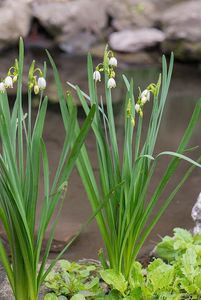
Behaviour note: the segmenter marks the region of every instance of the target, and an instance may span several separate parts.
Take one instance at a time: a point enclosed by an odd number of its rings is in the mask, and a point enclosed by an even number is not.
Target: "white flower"
[[[150,91],[146,89],[141,93],[142,98],[143,96],[147,97],[148,95],[149,93],[150,95]]]
[[[150,91],[146,89],[141,93],[141,100],[142,104],[144,104],[148,101],[150,101]]]
[[[135,104],[135,109],[137,113],[139,112],[141,108],[140,109],[140,105],[138,104],[139,103]]]
[[[117,67],[117,59],[115,57],[111,57],[109,60],[109,64],[110,66]]]
[[[116,86],[116,82],[114,78],[111,78],[109,79],[107,84],[108,88],[115,88]]]
[[[39,89],[40,89],[42,90],[46,88],[46,81],[44,77],[39,77],[38,80],[38,85]]]
[[[1,93],[5,92],[5,88],[6,90],[4,82],[0,82],[0,91]]]
[[[93,74],[93,78],[97,83],[97,81],[101,81],[101,75],[99,71],[97,70],[96,71],[95,70]]]
[[[13,80],[11,76],[7,76],[4,81],[5,87],[8,88],[13,88]]]

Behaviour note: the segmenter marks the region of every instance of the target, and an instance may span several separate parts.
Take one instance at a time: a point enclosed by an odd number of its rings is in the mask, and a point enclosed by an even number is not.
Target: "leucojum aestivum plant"
[[[112,276],[117,279],[117,274],[123,275],[127,281],[131,275],[133,265],[142,246],[153,228],[168,206],[196,166],[200,168],[200,158],[196,161],[186,156],[187,148],[194,129],[199,120],[201,108],[201,100],[198,101],[189,123],[176,151],[165,151],[156,155],[154,151],[168,93],[173,67],[173,53],[170,58],[169,68],[164,55],[162,59],[162,72],[156,84],[151,83],[142,92],[140,87],[136,97],[134,93],[134,82],[123,76],[126,90],[124,100],[124,131],[123,156],[120,156],[120,150],[123,146],[118,144],[112,101],[112,89],[116,87],[115,74],[117,65],[117,61],[112,52],[106,49],[103,61],[94,69],[92,58],[88,55],[88,74],[89,96],[77,86],[70,84],[76,91],[85,113],[88,114],[91,105],[96,104],[100,108],[96,111],[92,126],[96,141],[99,176],[99,181],[94,174],[86,148],[83,148],[77,162],[77,166],[89,199],[94,212],[100,204],[100,201],[113,190],[106,204],[96,217],[106,251],[107,257],[100,250],[99,257],[106,271],[102,274],[105,281]],[[157,163],[164,155],[171,158],[164,173],[152,194],[148,193],[156,169]],[[166,197],[163,192],[183,159],[191,165]],[[147,130],[143,126],[143,121],[146,117],[145,110],[147,105],[151,105],[152,109]],[[105,95],[98,96],[98,86],[102,80],[104,87]],[[163,195],[162,205],[158,207],[158,200]],[[68,103],[72,102],[69,95]],[[103,104],[104,97],[105,108]]]
[[[34,60],[30,67],[28,79],[28,98],[27,113],[24,113],[22,103],[22,84],[24,53],[23,41],[20,38],[19,49],[19,60],[16,59],[14,66],[9,69],[7,77],[0,82],[0,136],[1,142],[0,167],[0,219],[6,234],[9,248],[9,256],[1,240],[0,241],[0,258],[7,275],[14,296],[16,300],[37,300],[41,285],[46,277],[49,273],[56,262],[68,247],[68,244],[63,250],[47,268],[46,264],[54,234],[55,228],[63,202],[67,186],[67,182],[86,136],[90,127],[94,113],[94,106],[91,110],[83,124],[81,130],[77,132],[76,139],[73,134],[77,119],[75,106],[64,116],[63,112],[66,112],[67,108],[64,99],[60,100],[61,112],[63,117],[65,133],[66,133],[62,151],[54,179],[51,186],[49,178],[49,166],[47,150],[43,136],[43,131],[48,102],[47,96],[44,96],[46,85],[46,64],[44,64],[44,70],[37,68]],[[40,217],[36,219],[36,212],[38,197],[39,184],[41,180],[40,173],[43,172],[44,184],[44,188],[42,206],[40,213]],[[42,242],[48,226],[56,209],[57,215],[52,224],[48,242],[47,242],[41,261]],[[13,84],[17,84],[17,95],[13,106],[9,105],[7,93],[7,88],[12,88]],[[32,114],[32,93],[38,94],[40,101],[36,117],[33,121]],[[37,233],[35,231],[37,223]]]

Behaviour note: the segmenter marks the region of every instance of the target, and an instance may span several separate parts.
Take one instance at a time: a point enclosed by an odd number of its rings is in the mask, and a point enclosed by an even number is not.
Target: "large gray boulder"
[[[130,29],[144,27],[152,27],[155,21],[155,17],[156,5],[152,2],[154,1],[146,0],[126,0],[124,1],[120,0],[117,0],[113,1],[109,1],[107,8],[107,12],[111,19],[111,26],[112,26],[114,30],[119,31],[127,29]]]
[[[157,29],[153,28],[140,28],[142,29],[127,30],[123,30],[119,32],[112,33],[109,38],[109,44],[112,49],[116,51],[124,52],[128,53],[135,52],[139,51],[143,49],[152,47],[162,42],[165,38],[165,36],[163,32]]]
[[[184,60],[189,59],[196,59],[201,60],[201,0],[192,0],[190,1],[186,1],[175,5],[166,10],[160,17],[159,19],[162,28],[165,33],[166,38],[163,44],[163,49],[167,52],[174,51],[176,57]]]
[[[5,47],[12,44],[17,42],[20,36],[25,38],[28,34],[30,29],[31,17],[31,13],[29,0],[20,0],[16,1],[10,0],[3,0],[5,1],[0,1],[0,29],[1,27],[0,34],[0,50]]]
[[[127,1],[117,0],[113,1],[109,0],[59,0],[55,1],[51,0],[46,0],[42,1],[38,0],[32,0],[32,14],[45,29],[54,39],[54,40],[59,47],[67,52],[85,52],[98,41],[105,40],[112,31],[120,31],[128,29],[135,29],[154,26],[157,5],[153,1],[147,0],[125,0]]]
[[[201,193],[200,193],[192,209],[192,213],[191,214],[192,218],[195,223],[195,227],[193,229],[193,234],[201,234]]]
[[[55,1],[45,0],[43,1],[37,0],[32,1],[32,12],[34,17],[36,17],[39,22],[55,39],[59,46],[63,49],[69,52],[80,52],[84,51],[101,38],[102,32],[107,24],[107,17],[106,10],[108,0],[102,0],[100,5],[100,0],[59,0]]]

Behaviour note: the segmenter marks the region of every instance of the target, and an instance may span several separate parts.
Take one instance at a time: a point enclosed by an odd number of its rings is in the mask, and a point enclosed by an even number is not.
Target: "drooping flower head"
[[[141,102],[143,105],[148,101],[150,101],[150,91],[147,89],[145,89],[141,94]]]
[[[117,67],[117,60],[113,55],[109,60],[109,65],[113,67]]]
[[[140,106],[137,102],[135,105],[135,109],[138,114],[140,110]]]
[[[7,88],[13,88],[13,78],[11,76],[7,76],[4,81],[6,89]]]
[[[6,89],[4,82],[0,82],[0,93],[4,93]]]
[[[111,50],[107,51],[107,48],[106,48],[104,56],[104,61],[96,66],[96,68],[93,74],[93,78],[95,82],[101,81],[101,72],[105,72],[109,78],[108,77],[107,87],[111,89],[116,87],[115,74],[114,68],[117,67],[117,60],[114,56],[113,52]]]
[[[107,85],[109,89],[110,88],[111,90],[111,88],[115,88],[116,86],[116,82],[114,78],[110,78],[108,81]]]
[[[38,80],[38,85],[39,89],[44,90],[46,87],[46,81],[44,77],[39,77]]]
[[[46,79],[44,78],[42,70],[39,68],[35,68],[35,61],[33,61],[31,65],[29,70],[28,81],[28,86],[31,91],[33,89],[35,94],[37,94],[41,91],[42,92],[46,87],[47,86]],[[37,77],[37,72],[40,75],[38,76]]]
[[[5,88],[13,88],[13,84],[17,81],[19,72],[19,68],[18,61],[16,58],[15,61],[14,65],[9,68],[6,78],[4,80],[4,84]]]
[[[99,71],[97,70],[95,70],[93,74],[93,79],[96,81],[94,82],[98,82],[99,81],[100,83],[101,79],[101,75]]]

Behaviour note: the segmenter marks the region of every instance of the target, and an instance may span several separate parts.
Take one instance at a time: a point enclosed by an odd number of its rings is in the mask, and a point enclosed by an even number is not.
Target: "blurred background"
[[[167,53],[173,50],[177,59],[184,61],[193,61],[201,59],[201,44],[200,40],[201,36],[200,28],[201,20],[201,1],[197,0],[140,0],[100,0],[45,0],[41,1],[37,0],[0,0],[0,24],[1,28],[0,37],[0,50],[5,49],[16,44],[19,36],[23,36],[28,46],[33,47],[46,47],[50,48],[55,47],[67,53],[84,53],[91,49],[98,53],[101,44],[108,43],[113,50],[123,53],[139,53],[137,61],[141,61],[150,62],[150,55],[146,52],[156,48],[160,51]],[[130,57],[129,61],[135,62],[135,58]]]
[[[86,53],[91,52],[94,58],[94,65],[99,64],[106,44],[113,50],[118,60],[117,81],[117,87],[113,92],[115,113],[119,142],[121,146],[123,137],[123,117],[122,108],[125,88],[122,81],[122,73],[126,74],[129,78],[133,77],[136,89],[139,85],[143,89],[151,82],[155,82],[161,69],[161,57],[163,53],[168,56],[173,50],[176,60],[172,82],[162,125],[155,153],[165,150],[175,151],[187,125],[197,99],[201,96],[201,0],[123,0],[16,0],[0,0],[0,77],[3,77],[17,55],[18,40],[21,35],[24,39],[26,52],[24,81],[25,85],[24,94],[26,107],[26,90],[27,74],[30,62],[35,59],[40,67],[47,58],[44,49],[48,48],[55,60],[59,70],[65,92],[68,88],[66,80],[79,85],[87,93]],[[191,209],[201,189],[201,171],[196,169],[188,182],[175,199],[159,222],[143,248],[142,255],[150,250],[158,240],[160,235],[171,234],[174,227],[192,228]],[[90,215],[91,211],[80,179],[75,169],[71,178],[67,196],[57,230],[52,252],[58,252],[63,246],[77,231]],[[50,102],[46,123],[44,138],[47,144],[52,176],[55,171],[64,137],[63,129],[58,107],[56,91],[51,69],[48,64],[47,83],[47,92]],[[94,221],[72,245],[66,255],[70,259],[91,258],[96,258],[98,251],[103,245],[96,225]],[[87,147],[96,173],[98,174],[95,142],[91,132],[87,141]],[[153,188],[161,177],[168,160],[164,159],[160,163],[153,184]],[[192,146],[201,146],[201,125],[196,130],[192,140]],[[187,165],[183,164],[173,181],[178,180],[182,175]],[[146,118],[152,106],[147,104],[145,115],[145,130],[146,128]],[[82,123],[82,115],[76,98],[80,119]],[[194,158],[198,156],[200,150],[190,156]],[[15,93],[14,89],[9,91],[12,97]],[[32,104],[37,107],[37,97]],[[41,177],[41,196],[43,186]],[[171,184],[166,192],[171,190]]]

